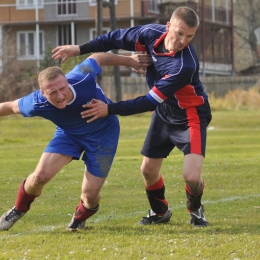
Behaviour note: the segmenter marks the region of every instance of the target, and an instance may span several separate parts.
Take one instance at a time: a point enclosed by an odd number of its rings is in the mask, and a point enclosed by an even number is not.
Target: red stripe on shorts
[[[188,125],[190,128],[190,152],[196,154],[202,154],[201,144],[201,140],[200,121],[199,116],[198,116],[196,107],[191,107],[186,109],[187,117],[188,121]]]

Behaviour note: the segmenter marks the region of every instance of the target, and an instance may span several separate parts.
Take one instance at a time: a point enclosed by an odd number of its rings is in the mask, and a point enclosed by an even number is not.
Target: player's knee
[[[45,171],[39,171],[41,172],[34,173],[32,174],[32,178],[29,179],[31,179],[30,181],[30,185],[36,187],[40,185],[41,186],[42,186],[49,182],[50,179],[48,177],[48,173],[47,175]]]
[[[201,182],[201,175],[199,170],[193,170],[188,171],[183,171],[183,175],[185,182],[192,185],[192,187],[194,183],[195,184],[199,182]]]
[[[151,176],[151,173],[146,171],[147,170],[141,169],[141,173],[143,177],[145,180],[149,180]]]
[[[155,173],[155,172],[154,168],[150,167],[148,164],[142,164],[140,168],[141,172],[144,177],[147,176],[154,175]]]

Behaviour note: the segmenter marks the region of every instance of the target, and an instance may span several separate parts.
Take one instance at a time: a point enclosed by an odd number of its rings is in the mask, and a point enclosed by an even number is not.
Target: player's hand
[[[147,67],[152,65],[153,64],[152,59],[148,54],[136,54],[131,56],[132,60],[133,58],[133,63],[132,67],[134,71],[141,74],[145,74],[146,73],[146,69]]]
[[[87,118],[92,117],[85,122],[89,123],[92,122],[97,119],[108,115],[108,108],[107,104],[100,100],[94,99],[92,99],[91,103],[89,103],[82,106],[85,108],[89,108],[81,113],[82,118]]]
[[[61,59],[61,63],[63,63],[69,59],[71,57],[79,56],[80,54],[80,50],[78,45],[62,45],[64,46],[59,46],[52,50],[52,58],[55,60]]]

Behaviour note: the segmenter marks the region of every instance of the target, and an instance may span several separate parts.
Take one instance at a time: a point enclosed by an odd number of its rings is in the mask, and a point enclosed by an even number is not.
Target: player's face
[[[191,28],[187,26],[185,22],[180,19],[173,18],[170,22],[167,22],[166,27],[168,33],[165,40],[165,48],[169,50],[170,51],[176,51],[174,52],[180,51],[185,48],[185,47],[193,38],[197,29],[197,27]]]
[[[44,82],[41,91],[42,93],[47,99],[51,104],[60,109],[64,109],[67,105],[73,98],[73,94],[69,87],[67,79],[64,76],[60,75],[58,77],[53,80]]]

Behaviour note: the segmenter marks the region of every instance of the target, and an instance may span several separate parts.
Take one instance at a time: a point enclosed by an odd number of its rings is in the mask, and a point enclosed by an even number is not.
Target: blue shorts
[[[183,109],[169,106],[165,104],[161,105],[153,114],[150,126],[143,146],[141,152],[141,154],[149,158],[166,158],[172,150],[176,147],[184,153],[184,155],[191,154],[202,154],[205,158],[206,140],[206,130],[211,120],[211,113],[210,106],[206,100],[204,104],[198,107],[194,107]]]
[[[76,136],[66,133],[58,128],[55,133],[53,139],[49,143],[44,152],[54,153],[68,155],[73,157],[73,159],[79,160],[82,154],[82,159],[85,163],[87,167],[88,172],[97,177],[103,178],[107,177],[113,161],[117,148],[120,130],[118,119],[114,120],[111,120],[109,124],[103,129],[98,131],[94,134],[83,136]]]

